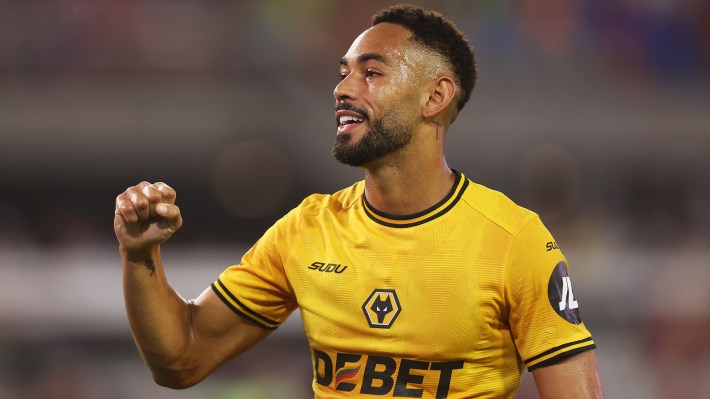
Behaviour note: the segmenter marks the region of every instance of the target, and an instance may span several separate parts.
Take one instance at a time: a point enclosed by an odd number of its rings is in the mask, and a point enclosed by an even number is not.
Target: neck
[[[394,159],[382,160],[375,165],[368,165],[365,169],[365,194],[368,202],[376,209],[383,212],[396,215],[407,215],[422,211],[435,205],[448,194],[455,180],[455,176],[446,163],[442,153],[438,153],[428,158],[420,153],[415,156],[404,154],[392,154]]]

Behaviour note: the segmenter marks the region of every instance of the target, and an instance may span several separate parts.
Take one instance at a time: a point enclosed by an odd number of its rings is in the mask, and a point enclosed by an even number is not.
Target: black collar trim
[[[455,181],[451,190],[443,199],[433,206],[423,211],[408,215],[396,215],[385,213],[374,208],[367,200],[363,192],[362,198],[364,211],[368,217],[379,224],[390,227],[403,228],[416,226],[437,218],[452,209],[462,196],[469,184],[468,180],[462,173],[452,169],[452,171],[455,175]]]

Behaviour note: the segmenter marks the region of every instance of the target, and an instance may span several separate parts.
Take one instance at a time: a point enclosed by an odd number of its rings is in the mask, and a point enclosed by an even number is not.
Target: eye
[[[338,81],[342,81],[346,78],[348,74],[344,72],[340,72],[337,78]]]
[[[375,77],[381,75],[380,73],[376,71],[371,69],[367,69],[366,72],[365,76],[368,78]]]

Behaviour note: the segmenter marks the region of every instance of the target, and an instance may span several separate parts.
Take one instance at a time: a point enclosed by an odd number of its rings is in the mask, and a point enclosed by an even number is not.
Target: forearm
[[[266,336],[269,331],[257,326],[238,316],[208,287],[195,301],[187,302],[176,293],[168,283],[163,268],[159,246],[171,237],[182,225],[182,217],[178,206],[174,204],[176,192],[163,182],[154,183],[142,182],[117,196],[114,217],[114,231],[119,242],[124,271],[124,295],[128,318],[136,345],[158,384],[173,388],[186,388],[199,382],[220,365],[247,349]]]
[[[145,362],[153,373],[155,380],[162,384],[173,384],[170,380],[180,379],[180,374],[190,367],[188,352],[191,337],[190,312],[190,305],[174,291],[168,283],[163,269],[159,246],[146,253],[129,253],[121,248],[124,272],[124,298],[130,326],[137,346]]]
[[[533,373],[541,399],[603,399],[604,395],[597,369],[595,350],[588,350],[563,360],[556,364],[536,369]]]

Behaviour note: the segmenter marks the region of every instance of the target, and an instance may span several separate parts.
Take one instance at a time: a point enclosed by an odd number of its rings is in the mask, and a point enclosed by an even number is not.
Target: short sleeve
[[[239,265],[228,267],[212,285],[212,289],[226,305],[239,315],[266,329],[276,329],[297,306],[295,296],[286,274],[285,269],[293,242],[296,238],[300,209],[296,208],[283,217],[272,226],[265,233],[243,257]]]
[[[505,282],[506,298],[510,307],[509,321],[517,349],[528,370],[552,364],[571,355],[595,348],[595,343],[581,319],[578,299],[574,295],[567,261],[553,238],[537,216],[534,216],[516,236],[511,248]]]

